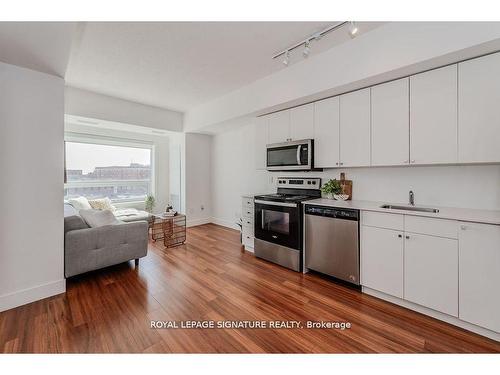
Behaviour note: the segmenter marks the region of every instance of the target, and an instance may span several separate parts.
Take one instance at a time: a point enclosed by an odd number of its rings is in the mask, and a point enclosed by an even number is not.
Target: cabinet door
[[[290,110],[283,111],[271,114],[267,116],[269,120],[269,143],[278,143],[285,142],[290,139]]]
[[[268,116],[263,116],[254,119],[255,143],[255,165],[256,169],[266,169],[266,146],[268,142]]]
[[[345,167],[350,166],[370,166],[370,160],[370,88],[365,89],[346,94],[340,96],[340,165]]]
[[[398,80],[375,86],[371,88],[371,137],[372,141],[371,146],[371,164],[378,166],[405,165],[409,163],[409,79],[405,78]]]
[[[362,285],[385,293],[399,298],[403,298],[403,232],[366,226],[361,226],[361,255],[360,259],[361,281]]]
[[[339,97],[331,98],[319,101],[314,104],[314,158],[314,166],[320,168],[339,167]]]
[[[458,317],[458,240],[410,233],[405,232],[404,261],[404,299],[453,316]]]
[[[457,163],[457,64],[415,75],[410,78],[410,159],[412,164],[434,164]]]
[[[308,104],[293,108],[290,111],[290,136],[291,140],[295,140],[312,139],[313,137],[314,106],[314,103]]]
[[[459,299],[460,303],[459,314],[460,319],[500,333],[500,226],[483,224],[467,223],[460,223],[459,238],[459,278],[460,288]]]
[[[458,158],[460,163],[479,162],[500,162],[500,156],[500,53],[494,54],[463,62],[458,64]]]

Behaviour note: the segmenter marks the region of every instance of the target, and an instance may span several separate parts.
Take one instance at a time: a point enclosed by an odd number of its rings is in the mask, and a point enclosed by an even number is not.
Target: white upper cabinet
[[[265,116],[268,118],[269,134],[269,143],[279,143],[288,141],[290,138],[290,110],[287,110],[278,112]]]
[[[370,88],[368,88],[345,94],[340,96],[340,165],[345,167],[352,166],[370,166],[370,160]]]
[[[314,165],[319,168],[338,167],[339,163],[339,96],[327,99],[314,103],[314,131],[313,135],[314,141]]]
[[[311,139],[313,138],[314,105],[314,103],[308,104],[293,108],[290,111],[290,134],[289,138],[294,141],[296,140]]]
[[[409,163],[409,78],[405,78],[371,87],[371,137],[372,141],[371,146],[371,165],[378,166],[405,165]]]
[[[463,163],[500,162],[500,53],[494,54],[463,62],[458,64],[458,162]]]
[[[449,66],[415,75],[410,78],[410,158],[412,164],[434,164],[457,163],[457,64]]]
[[[500,231],[500,226],[492,225],[461,222],[459,234],[459,317],[463,320],[489,329],[500,333]]]
[[[266,146],[268,142],[268,118],[269,117],[265,116],[254,118],[255,146],[255,165],[256,169],[266,169]]]

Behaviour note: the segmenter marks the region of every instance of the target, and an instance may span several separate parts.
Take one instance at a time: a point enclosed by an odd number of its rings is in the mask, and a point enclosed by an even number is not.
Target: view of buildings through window
[[[152,154],[152,149],[146,146],[143,148],[92,143],[66,142],[66,170],[67,182],[65,186],[65,198],[83,196],[90,198],[99,198],[108,197],[113,201],[142,199],[151,192],[152,182],[151,160]]]

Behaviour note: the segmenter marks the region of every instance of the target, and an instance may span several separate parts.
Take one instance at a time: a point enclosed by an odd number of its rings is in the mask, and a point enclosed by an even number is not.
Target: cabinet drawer
[[[254,248],[254,237],[249,235],[244,236],[242,238],[242,242],[244,246],[251,248]]]
[[[458,222],[453,220],[439,219],[416,216],[405,215],[404,224],[406,232],[410,232],[429,235],[449,238],[456,239],[458,238]]]
[[[242,208],[242,213],[243,219],[248,218],[249,218],[253,220],[254,214],[254,209],[252,205],[252,207],[244,206]]]
[[[242,200],[243,207],[248,207],[253,208],[254,202],[253,198],[248,198],[244,197]]]
[[[253,228],[254,224],[254,221],[253,216],[251,217],[244,217],[242,218],[242,222],[243,226],[249,226]]]
[[[243,235],[249,235],[254,236],[254,228],[253,224],[247,225],[249,224],[244,223],[242,227],[242,231]]]
[[[403,230],[404,225],[403,222],[404,222],[403,215],[399,214],[382,213],[376,212],[367,211],[363,211],[361,217],[361,224],[363,225],[384,228],[398,230]]]

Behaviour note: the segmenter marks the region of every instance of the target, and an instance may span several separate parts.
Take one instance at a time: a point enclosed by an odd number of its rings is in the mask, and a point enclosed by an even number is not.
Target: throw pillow
[[[69,199],[68,202],[70,205],[74,207],[77,211],[79,210],[86,209],[90,209],[92,208],[87,199],[87,198],[83,197],[73,198]]]
[[[117,220],[113,213],[109,210],[84,209],[86,210],[80,210],[80,215],[91,228],[104,226],[107,225],[111,225],[120,224],[120,221]]]
[[[113,206],[111,200],[107,197],[100,199],[96,199],[90,200],[88,201],[92,209],[105,210],[115,211],[116,208]]]

